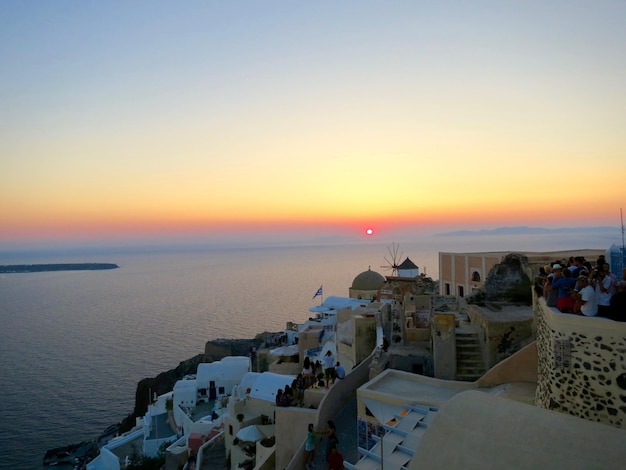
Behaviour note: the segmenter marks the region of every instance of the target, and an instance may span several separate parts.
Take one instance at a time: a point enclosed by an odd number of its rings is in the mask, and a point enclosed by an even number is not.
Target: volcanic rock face
[[[120,432],[124,432],[130,429],[134,426],[136,417],[143,416],[146,412],[152,396],[157,395],[161,395],[172,390],[175,383],[186,375],[196,373],[198,363],[206,362],[204,353],[196,356],[182,362],[175,368],[159,374],[155,377],[142,379],[138,382],[135,397],[135,404],[133,413],[123,420],[120,428]]]
[[[528,260],[526,256],[514,253],[506,256],[502,262],[493,267],[487,276],[484,286],[474,295],[469,299],[469,303],[499,302],[504,302],[528,305],[532,305],[532,294],[531,290],[532,286],[529,276],[525,273],[525,268],[528,264]]]

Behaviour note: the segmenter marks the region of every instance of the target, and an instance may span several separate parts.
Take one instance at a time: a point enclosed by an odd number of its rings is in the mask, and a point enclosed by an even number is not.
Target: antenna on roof
[[[624,245],[624,214],[622,213],[622,209],[620,206],[619,211],[619,216],[622,221],[622,252],[623,254],[626,250],[626,245]]]

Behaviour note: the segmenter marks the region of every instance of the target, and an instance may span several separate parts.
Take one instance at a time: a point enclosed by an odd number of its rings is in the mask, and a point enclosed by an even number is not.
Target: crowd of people
[[[322,387],[329,388],[335,381],[344,379],[346,375],[346,371],[340,362],[335,362],[335,358],[329,350],[323,357],[323,364],[318,360],[314,362],[307,356],[305,357],[302,370],[292,382],[291,385],[286,385],[284,389],[278,389],[276,395],[276,406],[303,406],[304,390],[314,387]]]
[[[602,254],[593,264],[581,256],[571,257],[566,260],[557,260],[541,268],[535,284],[536,292],[545,298],[548,306],[557,308],[564,313],[578,314],[586,316],[597,316],[609,318],[616,321],[626,321],[626,269],[622,272],[621,281],[612,270]]]
[[[346,373],[345,369],[340,362],[336,362],[334,356],[331,351],[327,351],[322,359],[323,363],[317,360],[313,363],[307,355],[304,360],[301,374],[303,379],[303,383],[304,389],[317,386],[322,387],[329,388],[330,385],[334,384],[336,380],[345,378]]]

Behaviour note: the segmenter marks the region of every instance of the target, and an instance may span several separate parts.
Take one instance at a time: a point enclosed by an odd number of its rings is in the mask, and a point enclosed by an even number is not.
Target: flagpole
[[[313,297],[314,300],[317,296],[321,296],[321,301],[320,305],[324,304],[323,303],[323,285],[320,285],[320,287],[316,292]]]

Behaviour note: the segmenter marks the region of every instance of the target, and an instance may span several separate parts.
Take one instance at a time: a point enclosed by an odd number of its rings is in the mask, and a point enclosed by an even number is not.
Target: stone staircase
[[[464,381],[474,381],[480,378],[486,371],[482,349],[480,339],[476,331],[465,329],[457,329],[456,334],[457,373],[457,380]]]
[[[401,413],[394,415],[394,419],[382,425],[385,431],[384,436],[371,436],[375,443],[369,450],[359,447],[358,451],[361,458],[353,465],[344,459],[344,469],[349,470],[375,470],[383,468],[402,470],[407,470],[410,466],[411,461],[421,439],[433,418],[438,411],[438,407],[417,404],[407,405]]]

